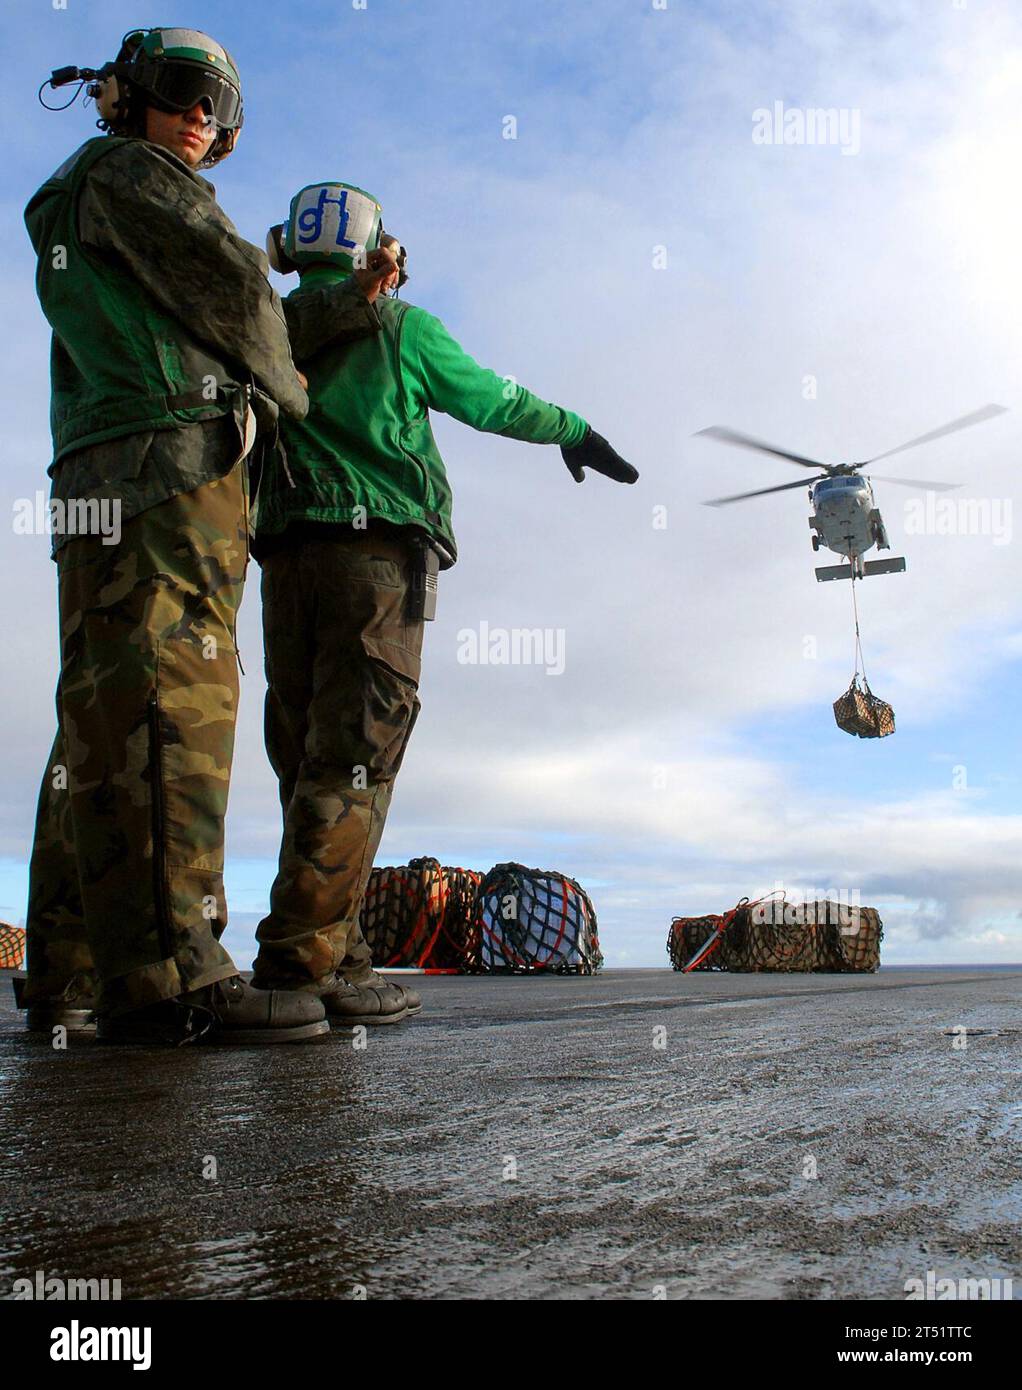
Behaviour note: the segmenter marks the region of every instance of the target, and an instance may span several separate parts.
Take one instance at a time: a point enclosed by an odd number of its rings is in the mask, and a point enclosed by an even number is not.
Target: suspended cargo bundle
[[[745,973],[776,972],[799,973],[871,973],[878,969],[883,927],[877,910],[825,901],[798,905],[775,901],[743,902],[726,914],[672,920],[667,947],[673,968],[680,971],[711,970]]]
[[[604,963],[599,947],[596,915],[590,898],[576,881],[556,872],[535,870],[514,862],[495,866],[484,878],[476,894],[473,926],[478,936],[480,969],[485,972],[518,973],[537,971],[592,974]]]
[[[24,930],[15,926],[0,922],[0,969],[21,969],[24,961],[25,947],[25,934]]]
[[[872,694],[864,675],[861,683],[857,672],[848,690],[833,705],[836,723],[844,731],[862,738],[886,737],[895,731],[894,711],[890,705]]]
[[[852,681],[848,689],[833,705],[836,724],[845,732],[863,738],[875,738],[887,736],[895,732],[894,712],[890,705],[874,696],[867,681],[861,643],[861,634],[856,595],[856,579],[852,579],[853,612],[855,635],[855,663]]]

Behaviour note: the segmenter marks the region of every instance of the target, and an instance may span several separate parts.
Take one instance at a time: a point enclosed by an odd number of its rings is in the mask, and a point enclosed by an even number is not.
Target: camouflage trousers
[[[284,826],[278,873],[271,891],[270,910],[256,932],[261,947],[254,967],[257,983],[299,986],[322,982],[338,970],[356,984],[370,973],[372,959],[359,927],[361,905],[390,804],[394,781],[417,716],[423,624],[406,616],[414,552],[399,540],[367,533],[354,539],[309,541],[269,556],[263,563],[262,594],[267,682],[265,726],[267,753],[279,780]]]
[[[160,503],[124,523],[119,545],[107,547],[91,535],[70,541],[58,552],[61,663],[57,694],[58,731],[42,783],[31,863],[27,925],[28,977],[23,1002],[96,997],[100,1012],[114,1014],[175,996],[238,972],[219,940],[227,921],[223,884],[224,831],[238,698],[235,624],[248,558],[248,466],[242,462],[224,477]]]

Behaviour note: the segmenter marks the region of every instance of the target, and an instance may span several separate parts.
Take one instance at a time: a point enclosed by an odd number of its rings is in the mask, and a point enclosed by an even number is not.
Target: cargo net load
[[[467,973],[550,971],[565,973],[592,973],[602,965],[595,910],[589,897],[577,882],[557,872],[534,870],[515,863],[497,865],[484,876],[473,870],[443,866],[434,858],[420,858],[405,866],[375,868],[369,877],[360,924],[376,965],[382,968],[408,968]]]
[[[682,971],[870,973],[879,969],[883,924],[876,909],[826,901],[800,904],[763,900],[749,904],[746,900],[726,914],[673,919],[666,948],[674,970]]]
[[[477,871],[442,866],[435,858],[418,858],[406,866],[373,868],[368,882],[361,915],[361,928],[377,966],[388,967],[465,970],[478,969],[478,946],[472,935],[472,912],[476,890],[483,876]]]
[[[835,701],[833,707],[836,723],[843,731],[861,738],[881,738],[895,733],[894,711],[891,705],[881,700],[872,693],[866,677],[856,596],[855,582],[853,578],[852,588],[855,635],[855,664],[852,681],[847,691]]]
[[[480,968],[485,972],[512,973],[538,971],[591,974],[599,969],[604,961],[599,947],[596,914],[590,898],[576,881],[556,872],[531,869],[515,862],[494,866],[480,884],[474,906],[474,928],[479,942]]]
[[[23,965],[25,952],[25,934],[24,930],[15,926],[0,922],[0,969],[21,969]]]
[[[895,732],[894,712],[891,705],[881,700],[872,693],[863,675],[862,680],[856,675],[847,691],[833,705],[837,725],[844,731],[862,738],[884,737]]]

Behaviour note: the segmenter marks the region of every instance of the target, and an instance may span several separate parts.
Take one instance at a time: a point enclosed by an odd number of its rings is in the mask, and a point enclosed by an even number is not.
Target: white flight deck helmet
[[[379,247],[383,236],[382,208],[373,196],[358,187],[340,182],[309,184],[292,198],[287,221],[270,228],[266,241],[267,254],[273,269],[286,274],[314,264],[331,264],[349,274],[356,268],[356,259]]]
[[[228,51],[208,35],[193,29],[163,27],[132,31],[124,37],[116,59],[97,70],[68,68],[53,74],[50,83],[55,87],[80,78],[88,83],[88,94],[95,99],[101,128],[116,134],[138,135],[144,132],[144,106],[151,105],[166,111],[184,112],[201,103],[217,136],[199,167],[211,167],[232,151],[243,120],[243,105],[238,70]]]

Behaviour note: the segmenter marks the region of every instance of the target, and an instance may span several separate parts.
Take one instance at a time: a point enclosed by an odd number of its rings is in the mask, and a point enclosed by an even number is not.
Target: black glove
[[[639,475],[636,469],[621,458],[605,438],[589,427],[580,444],[570,448],[561,446],[562,458],[577,483],[583,483],[585,476],[583,470],[586,466],[620,483],[634,483]]]

